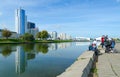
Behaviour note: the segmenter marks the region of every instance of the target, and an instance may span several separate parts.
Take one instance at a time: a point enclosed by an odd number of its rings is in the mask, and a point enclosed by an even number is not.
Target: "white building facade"
[[[66,40],[66,33],[61,33],[59,36],[60,40]]]

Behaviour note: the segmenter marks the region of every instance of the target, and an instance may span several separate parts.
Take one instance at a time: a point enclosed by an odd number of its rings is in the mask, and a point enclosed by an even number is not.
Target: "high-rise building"
[[[51,32],[49,32],[49,36],[52,40],[56,40],[57,38],[57,32],[55,31]]]
[[[35,23],[31,22],[27,22],[27,26],[26,33],[29,33],[32,34],[35,38],[36,34],[40,31],[38,30],[40,29],[36,28]]]
[[[35,23],[29,22],[27,22],[27,29],[35,28]]]
[[[26,25],[27,21],[26,23],[27,19],[27,16],[25,14],[25,10],[24,10],[20,8],[16,10],[15,13],[15,20],[16,30],[17,34],[22,35],[25,33],[26,27],[27,23]]]

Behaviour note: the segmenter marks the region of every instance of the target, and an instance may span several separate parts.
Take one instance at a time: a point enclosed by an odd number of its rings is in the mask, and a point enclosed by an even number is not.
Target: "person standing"
[[[101,43],[103,49],[104,46],[105,36],[103,35],[101,39]]]

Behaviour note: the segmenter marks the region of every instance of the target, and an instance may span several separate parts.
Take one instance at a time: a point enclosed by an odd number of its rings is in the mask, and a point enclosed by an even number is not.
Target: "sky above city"
[[[2,29],[6,28],[12,31],[15,31],[15,10],[20,7],[26,11],[27,19],[29,21],[36,23],[36,25],[39,29],[40,31],[42,30],[46,30],[49,32],[53,31],[57,31],[59,33],[65,33],[73,36],[74,37],[78,36],[89,37],[98,37],[103,35],[107,35],[111,37],[120,37],[120,0],[0,0],[0,29]]]

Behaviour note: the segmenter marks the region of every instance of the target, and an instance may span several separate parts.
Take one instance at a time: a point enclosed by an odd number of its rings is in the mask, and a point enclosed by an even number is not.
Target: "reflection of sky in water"
[[[61,73],[76,60],[77,57],[86,50],[87,50],[88,46],[84,45],[76,45],[76,43],[49,43],[48,46],[48,51],[46,52],[43,50],[46,50],[47,49],[42,49],[46,47],[40,46],[38,44],[38,48],[39,47],[43,47],[40,52],[37,51],[37,45],[35,44],[33,48],[33,50],[28,49],[28,47],[24,46],[11,46],[11,50],[16,50],[17,51],[11,52],[11,54],[7,56],[3,56],[3,51],[2,51],[4,47],[0,47],[0,65],[0,77],[57,77],[55,76]],[[25,48],[27,48],[27,52],[24,52]],[[45,53],[41,52],[44,51],[44,52]],[[45,44],[44,46],[46,46]],[[31,51],[28,51],[29,50]]]

